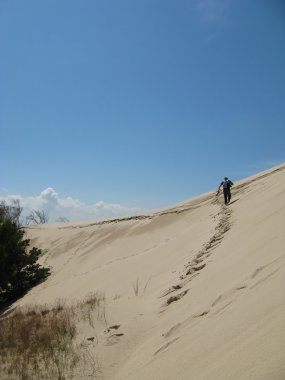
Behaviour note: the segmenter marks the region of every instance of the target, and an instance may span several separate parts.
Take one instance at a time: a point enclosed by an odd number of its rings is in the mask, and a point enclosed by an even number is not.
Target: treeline
[[[12,206],[2,202],[0,204],[0,305],[6,304],[21,296],[34,286],[44,281],[50,274],[50,269],[42,266],[38,263],[38,259],[42,254],[42,250],[34,247],[29,250],[30,240],[25,238],[25,232],[20,223],[22,209],[17,201]]]

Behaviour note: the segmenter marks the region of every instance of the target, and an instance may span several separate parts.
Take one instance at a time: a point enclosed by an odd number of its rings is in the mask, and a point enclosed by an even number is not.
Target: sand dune
[[[94,348],[100,364],[102,378],[109,380],[175,380],[285,380],[285,374],[285,249],[285,164],[234,184],[231,206],[223,206],[222,196],[216,197],[213,192],[189,200],[167,209],[130,217],[92,223],[62,224],[29,227],[27,231],[32,243],[46,251],[41,262],[52,267],[52,276],[44,283],[30,291],[18,304],[41,303],[51,302],[58,298],[79,299],[92,291],[100,291],[106,295],[106,326],[118,325],[116,332],[98,324]]]

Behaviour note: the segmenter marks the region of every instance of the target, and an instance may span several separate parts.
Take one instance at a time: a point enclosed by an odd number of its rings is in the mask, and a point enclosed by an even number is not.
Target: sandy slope
[[[98,341],[94,347],[102,369],[102,378],[116,380],[130,379],[163,380],[185,379],[202,380],[285,380],[285,299],[284,295],[285,275],[285,164],[240,182],[234,186],[232,204],[226,208],[222,203],[222,196],[217,198],[210,193],[182,203],[166,210],[132,217],[93,223],[52,225],[28,228],[28,232],[33,244],[48,251],[41,260],[53,268],[53,275],[43,284],[34,289],[21,300],[18,304],[50,302],[59,297],[68,299],[81,298],[91,291],[100,291],[105,293],[107,300],[107,325],[120,324],[119,330],[106,332],[99,325],[96,333]]]

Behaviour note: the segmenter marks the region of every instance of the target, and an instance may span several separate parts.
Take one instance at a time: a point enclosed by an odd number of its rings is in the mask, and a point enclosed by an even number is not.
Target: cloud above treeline
[[[12,204],[14,200],[19,200],[21,207],[23,207],[23,217],[26,217],[33,210],[38,210],[45,211],[49,217],[49,222],[54,222],[61,218],[69,219],[69,221],[88,220],[93,220],[116,217],[133,214],[142,211],[138,208],[133,208],[113,203],[107,203],[103,201],[99,201],[93,204],[87,204],[71,197],[61,197],[51,186],[42,191],[39,195],[34,196],[24,197],[18,194],[16,195],[8,195],[0,197],[0,201],[4,201],[8,204]]]

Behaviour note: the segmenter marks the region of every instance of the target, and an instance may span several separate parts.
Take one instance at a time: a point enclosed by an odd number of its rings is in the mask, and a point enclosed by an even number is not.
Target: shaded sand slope
[[[217,379],[285,380],[285,299],[284,295],[285,277],[285,166],[283,165],[237,183],[233,190],[232,204],[226,208],[222,203],[222,198],[209,193],[162,211],[104,222],[46,226],[29,228],[28,233],[35,245],[47,250],[42,261],[53,268],[53,275],[44,283],[34,289],[21,300],[18,304],[50,302],[59,297],[71,299],[84,297],[89,291],[103,291],[107,299],[106,309],[107,325],[120,324],[117,334],[98,328],[95,350],[101,365],[102,378],[116,380],[130,379],[169,380],[177,379],[210,380]]]

